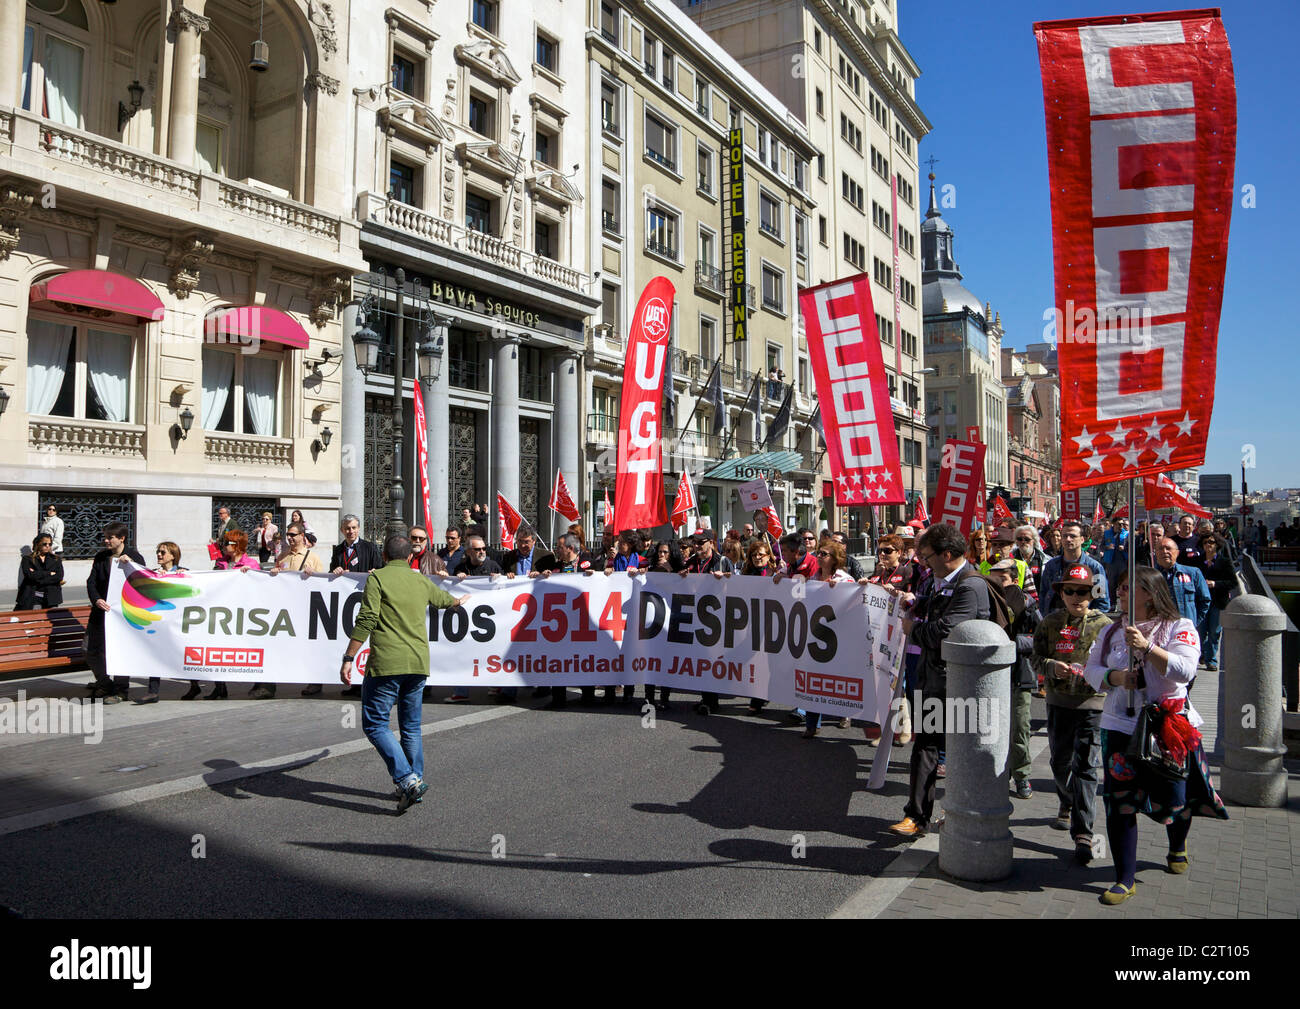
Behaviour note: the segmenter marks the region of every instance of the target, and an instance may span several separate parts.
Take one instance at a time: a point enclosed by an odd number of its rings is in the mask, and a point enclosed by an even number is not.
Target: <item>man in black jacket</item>
[[[490,576],[503,573],[501,566],[487,555],[487,547],[484,538],[478,535],[472,535],[468,537],[465,557],[457,566],[453,573],[458,578]]]
[[[121,563],[128,559],[143,567],[145,563],[143,558],[135,549],[125,545],[129,530],[124,523],[110,523],[103,531],[104,548],[96,554],[86,585],[91,608],[88,624],[87,662],[95,677],[91,696],[104,700],[105,704],[120,703],[128,698],[129,678],[124,676],[110,678],[107,673],[107,664],[105,644],[105,618],[111,607],[107,600],[113,563]]]
[[[944,522],[930,526],[917,542],[917,557],[931,569],[933,577],[924,593],[914,600],[903,627],[911,642],[922,649],[916,677],[922,693],[922,706],[914,715],[916,731],[910,765],[910,796],[903,820],[889,828],[891,833],[911,840],[926,834],[932,816],[940,750],[944,747],[945,729],[941,715],[946,701],[946,666],[941,653],[942,644],[957,626],[965,620],[990,618],[990,600],[986,582],[966,559],[967,541],[958,529]]]
[[[332,574],[353,573],[362,573],[381,568],[383,563],[379,549],[372,543],[360,538],[360,525],[358,517],[353,514],[347,514],[341,519],[339,528],[343,540],[333,548],[329,567]]]

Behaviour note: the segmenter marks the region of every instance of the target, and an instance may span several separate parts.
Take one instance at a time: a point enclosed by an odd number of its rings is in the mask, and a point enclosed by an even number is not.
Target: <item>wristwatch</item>
[[[343,663],[349,663],[354,660],[354,656],[350,656],[345,653],[342,658]]]

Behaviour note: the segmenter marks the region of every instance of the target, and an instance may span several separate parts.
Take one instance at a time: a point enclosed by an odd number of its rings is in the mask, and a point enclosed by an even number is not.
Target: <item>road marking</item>
[[[856,918],[875,918],[889,906],[923,872],[938,855],[940,837],[939,833],[932,833],[911,844],[887,865],[878,876],[843,903],[827,917],[835,919]],[[1047,739],[1045,735],[1032,738],[1030,746],[1030,760],[1034,762],[1047,746]]]
[[[251,765],[234,767],[113,793],[0,819],[0,836],[98,813],[122,808],[246,778],[273,771],[289,771],[327,758],[374,750],[371,744],[365,737],[322,749],[304,751]],[[422,725],[422,737],[527,712],[533,709],[511,706],[500,706]]]

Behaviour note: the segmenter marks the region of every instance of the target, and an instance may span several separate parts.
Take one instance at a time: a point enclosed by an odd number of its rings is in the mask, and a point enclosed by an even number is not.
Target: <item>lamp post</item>
[[[1023,463],[1020,469],[1020,475],[1016,482],[1019,493],[1020,513],[1020,519],[1023,524],[1024,516],[1025,492],[1030,482],[1024,475]]]

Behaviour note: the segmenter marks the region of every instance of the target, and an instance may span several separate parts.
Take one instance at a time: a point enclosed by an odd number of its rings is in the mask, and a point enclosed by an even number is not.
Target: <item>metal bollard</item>
[[[939,865],[942,871],[960,880],[989,881],[1006,878],[1012,871],[1013,839],[1008,826],[1012,807],[1008,793],[1008,763],[1010,724],[1010,667],[1016,657],[1016,647],[1004,631],[991,621],[973,620],[958,625],[941,647],[947,667],[947,709],[946,736],[947,772],[944,801],[945,820],[940,835]]]
[[[1286,616],[1270,599],[1257,595],[1243,595],[1232,601],[1222,612],[1223,640],[1220,673],[1224,683],[1224,713],[1219,729],[1224,751],[1219,792],[1225,802],[1251,807],[1278,807],[1287,805],[1287,773],[1284,767],[1283,708],[1281,689],[1282,634],[1286,625]]]

